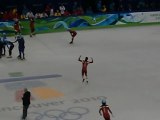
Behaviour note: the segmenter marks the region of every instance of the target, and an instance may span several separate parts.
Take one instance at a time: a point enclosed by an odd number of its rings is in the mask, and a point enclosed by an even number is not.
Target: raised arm
[[[78,59],[78,61],[82,62],[83,61],[79,58],[81,58],[81,54]]]
[[[91,56],[91,62],[89,63],[93,63],[93,58]]]

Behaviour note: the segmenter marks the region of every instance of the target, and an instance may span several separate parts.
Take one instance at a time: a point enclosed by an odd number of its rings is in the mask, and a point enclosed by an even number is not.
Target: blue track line
[[[53,75],[49,75],[35,76],[22,77],[18,77],[10,78],[0,79],[0,83],[7,83],[11,82],[24,81],[29,81],[33,80],[44,79],[53,78],[62,77],[62,75],[56,74],[51,74]]]

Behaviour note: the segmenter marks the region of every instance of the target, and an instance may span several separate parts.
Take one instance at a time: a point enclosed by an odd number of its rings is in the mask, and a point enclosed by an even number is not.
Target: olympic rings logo
[[[56,109],[51,109],[46,111],[42,113],[35,112],[31,112],[27,115],[35,118],[33,119],[35,120],[47,120],[45,119],[49,120],[47,119],[56,120],[78,120],[82,118],[82,116],[89,113],[89,109],[84,107],[71,107],[66,110]]]

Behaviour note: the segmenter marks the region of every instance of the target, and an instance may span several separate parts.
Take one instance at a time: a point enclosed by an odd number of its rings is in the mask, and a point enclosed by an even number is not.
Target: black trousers
[[[23,104],[23,112],[22,119],[26,119],[27,115],[27,111],[29,107],[29,105],[25,105],[25,107]]]
[[[18,56],[21,60],[22,58],[25,59],[25,56],[24,51],[25,47],[23,46],[24,47],[19,46],[19,56]]]
[[[13,44],[11,47],[10,45],[9,52],[9,56],[13,55],[12,54],[12,51],[14,47]]]

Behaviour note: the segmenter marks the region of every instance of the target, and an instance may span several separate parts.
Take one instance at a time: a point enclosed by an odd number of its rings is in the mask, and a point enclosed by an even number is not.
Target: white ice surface
[[[30,105],[40,105],[40,107],[30,107],[29,109],[28,120],[103,120],[103,118],[99,116],[98,112],[101,101],[99,96],[103,96],[107,97],[107,101],[115,117],[111,120],[160,120],[160,31],[160,26],[145,26],[143,27],[135,27],[119,28],[107,29],[93,30],[79,31],[73,45],[69,44],[71,38],[68,32],[44,34],[39,34],[32,38],[28,36],[24,36],[26,43],[26,60],[24,61],[17,60],[16,57],[18,55],[17,44],[13,51],[13,58],[9,59],[3,57],[0,61],[0,79],[15,78],[9,75],[15,72],[22,72],[23,77],[56,74],[62,75],[62,77],[56,78],[42,79],[26,81],[6,83],[0,83],[0,120],[20,120],[22,109],[21,110],[22,102],[15,102],[15,95],[16,89],[10,90],[8,86],[16,85],[20,88],[22,88],[26,85],[19,86],[19,84],[28,84],[31,82],[37,83],[41,82],[45,85],[39,87],[46,87],[55,89],[63,93],[65,95],[59,98],[45,99],[40,99],[32,93],[35,98]],[[86,56],[93,57],[94,63],[88,66],[89,85],[82,84],[81,71],[81,63],[77,61],[80,54],[83,60]],[[52,109],[53,111],[49,112],[50,117],[54,115],[58,116],[60,112],[54,110],[58,109],[63,110],[63,112],[72,107],[83,107],[81,108],[74,108],[70,113],[66,113],[61,114],[61,117],[57,117],[51,118],[45,116],[41,119],[36,115],[33,112],[44,114],[44,112]],[[86,112],[87,109],[88,113],[80,116],[80,119],[78,119],[80,113]],[[57,102],[57,105],[51,104],[47,106],[46,103]],[[27,87],[32,91],[32,85]]]

